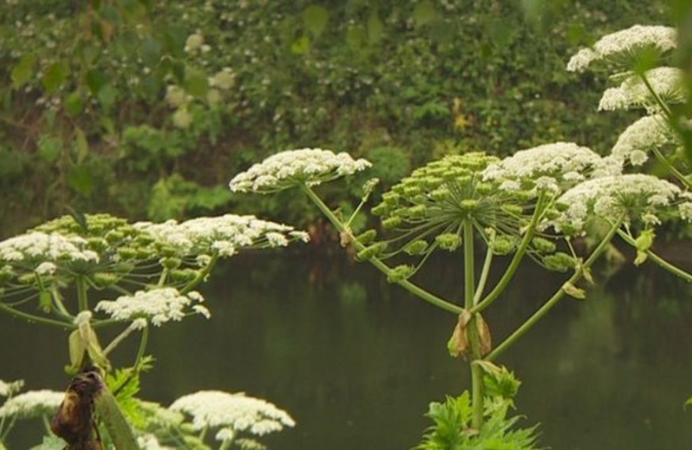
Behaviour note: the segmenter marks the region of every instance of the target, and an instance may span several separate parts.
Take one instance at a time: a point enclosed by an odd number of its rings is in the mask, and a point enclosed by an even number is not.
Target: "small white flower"
[[[556,194],[565,188],[573,185],[589,176],[593,176],[620,173],[622,166],[613,160],[606,160],[588,148],[579,146],[574,143],[559,142],[537,146],[530,149],[518,151],[513,155],[487,167],[482,174],[484,180],[498,181],[502,190],[515,190],[536,188],[543,189]]]
[[[193,121],[193,117],[191,113],[184,107],[179,107],[175,112],[172,117],[173,123],[177,128],[183,129],[189,127]]]
[[[5,382],[2,380],[0,380],[0,397],[7,397],[13,395],[21,390],[24,384],[24,380],[19,380],[12,382]]]
[[[119,321],[131,321],[138,318],[146,318],[156,327],[170,321],[179,321],[186,316],[185,309],[201,297],[197,292],[192,296],[182,294],[175,288],[166,287],[154,289],[147,291],[138,291],[132,296],[122,296],[113,301],[100,301],[94,310],[102,311]]]
[[[155,435],[151,434],[147,434],[142,436],[138,437],[137,441],[139,446],[141,450],[173,450],[173,448],[171,447],[161,445]]]
[[[193,52],[201,48],[204,43],[204,39],[202,35],[197,33],[189,35],[186,41],[185,48],[184,47],[185,52]]]
[[[181,87],[174,85],[168,85],[167,88],[165,100],[172,108],[177,108],[183,105],[187,102],[187,96],[185,92]]]
[[[692,221],[692,203],[687,192],[683,193],[676,185],[651,175],[637,174],[623,175],[599,178],[586,181],[565,192],[557,201],[565,208],[558,218],[544,224],[564,231],[569,234],[578,234],[583,230],[588,220],[594,217],[612,221],[622,217],[625,221],[638,220],[650,225],[658,224],[660,213],[668,215],[677,213],[683,220]]]
[[[170,410],[186,413],[192,416],[192,426],[198,430],[209,428],[220,428],[217,439],[224,441],[241,432],[245,432],[259,436],[296,425],[294,420],[284,411],[264,400],[245,396],[241,393],[232,394],[219,391],[202,391],[179,398],[170,406]]]
[[[40,275],[53,275],[57,269],[57,267],[54,263],[50,262],[42,262],[36,269],[36,273]]]
[[[262,162],[254,165],[248,170],[235,176],[231,181],[229,185],[232,191],[241,192],[272,193],[293,187],[303,183],[309,186],[318,185],[366,169],[372,165],[364,159],[355,160],[347,153],[336,154],[329,150],[315,149],[301,149],[281,152],[267,158]]]
[[[10,417],[25,418],[29,418],[44,415],[50,415],[54,414],[64,399],[64,393],[48,390],[40,390],[38,391],[29,391],[18,395],[8,400],[0,409],[0,418]]]
[[[631,75],[617,87],[607,89],[600,100],[598,109],[607,111],[620,110],[643,107],[651,111],[658,111],[660,108],[646,85],[638,75]],[[654,92],[666,103],[679,103],[684,102],[685,97],[682,80],[684,75],[681,69],[670,67],[660,67],[646,71],[644,75]]]
[[[647,158],[647,152],[653,148],[660,148],[666,144],[674,142],[675,138],[670,128],[667,124],[664,117],[660,115],[642,117],[627,128],[619,137],[616,143],[612,149],[611,154],[623,160],[629,160],[631,164],[637,166],[643,164]]]
[[[621,56],[637,55],[644,48],[654,48],[661,52],[665,52],[675,48],[677,44],[677,33],[675,28],[662,26],[649,26],[635,25],[629,28],[604,36],[595,43],[592,49],[582,49],[571,58],[567,66],[567,70],[580,72],[584,70],[593,62],[617,58]]]

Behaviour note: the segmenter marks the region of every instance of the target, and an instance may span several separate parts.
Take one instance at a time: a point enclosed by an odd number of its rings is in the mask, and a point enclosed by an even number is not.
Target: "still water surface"
[[[465,363],[449,358],[445,346],[455,324],[455,317],[418,300],[396,286],[387,285],[371,266],[350,264],[341,258],[329,259],[286,254],[241,256],[218,268],[211,282],[203,288],[213,319],[193,318],[152,331],[150,350],[157,358],[155,370],[143,377],[143,396],[167,404],[180,395],[204,389],[239,391],[270,400],[293,415],[298,425],[266,440],[274,450],[403,450],[415,446],[429,423],[423,416],[429,402],[462,392],[470,383]],[[692,393],[692,301],[690,287],[653,268],[643,271],[624,269],[601,281],[585,301],[565,300],[502,359],[523,381],[516,405],[528,417],[522,424],[541,423],[542,444],[556,450],[679,450],[692,448],[692,411],[683,411],[683,403]],[[61,369],[67,360],[66,336],[61,332],[1,317],[0,322],[0,380],[25,379],[29,389],[64,389],[68,381]],[[520,271],[510,293],[490,308],[487,318],[497,343],[560,285],[560,278],[529,267]],[[459,300],[461,268],[454,260],[437,260],[415,281],[434,287],[433,292]],[[27,449],[41,441],[34,427],[19,427],[9,449]],[[123,349],[121,357],[132,355]]]

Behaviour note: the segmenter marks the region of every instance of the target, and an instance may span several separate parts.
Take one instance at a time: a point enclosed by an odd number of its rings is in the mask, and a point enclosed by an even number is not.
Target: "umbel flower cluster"
[[[47,312],[58,310],[64,317],[71,308],[64,304],[60,291],[77,280],[85,281],[87,287],[102,291],[102,298],[109,298],[109,291],[118,293],[119,298],[112,302],[102,302],[98,308],[120,321],[140,317],[151,319],[155,325],[179,319],[183,306],[191,306],[193,311],[208,316],[208,311],[198,302],[202,298],[191,292],[182,295],[176,290],[186,287],[190,282],[200,282],[218,258],[230,257],[242,249],[283,247],[294,241],[308,241],[308,235],[289,226],[258,219],[253,216],[240,216],[229,214],[217,217],[204,217],[182,222],[170,221],[160,224],[145,222],[130,224],[126,220],[102,214],[79,217],[66,216],[44,224],[22,235],[0,242],[0,300],[15,303],[38,296],[42,308]],[[151,290],[152,286],[171,288]],[[122,294],[137,291],[133,296]]]
[[[303,184],[309,186],[314,186],[326,182],[332,181],[341,177],[354,174],[371,166],[369,162],[363,159],[353,159],[348,153],[340,153],[336,154],[332,151],[315,148],[286,151],[270,156],[260,163],[254,165],[245,172],[239,174],[232,179],[229,185],[232,191],[239,192],[272,193]]]

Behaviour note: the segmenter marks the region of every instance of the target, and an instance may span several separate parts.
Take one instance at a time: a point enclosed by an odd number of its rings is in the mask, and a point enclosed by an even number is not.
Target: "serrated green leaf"
[[[63,450],[65,447],[65,441],[64,441],[56,436],[51,435],[49,436],[44,436],[42,443],[37,446],[32,447],[31,450]],[[5,448],[0,443],[0,450]]]
[[[205,73],[197,69],[187,66],[185,69],[185,79],[183,85],[186,92],[191,95],[198,98],[204,98],[207,94],[209,87],[208,78]]]
[[[34,54],[28,54],[23,56],[19,61],[12,69],[11,76],[13,88],[18,89],[28,82],[33,77],[35,68],[36,58]]]
[[[303,20],[306,28],[314,37],[318,37],[324,32],[329,20],[329,13],[325,7],[317,5],[312,5],[303,10]]]

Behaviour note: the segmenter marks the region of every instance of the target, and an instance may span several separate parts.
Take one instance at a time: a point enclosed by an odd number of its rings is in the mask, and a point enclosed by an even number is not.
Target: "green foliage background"
[[[389,186],[415,166],[445,154],[481,150],[501,155],[549,141],[571,140],[605,152],[632,117],[595,111],[607,74],[574,75],[563,69],[572,52],[607,33],[636,24],[670,24],[667,1],[467,0],[374,1],[196,0],[92,0],[83,4],[66,0],[7,1],[0,17],[0,153],[0,238],[72,209],[91,212],[106,211],[136,219],[179,218],[218,211],[260,212],[267,217],[303,225],[314,219],[303,200],[288,194],[267,199],[232,196],[226,186],[230,177],[266,155],[289,148],[322,147],[369,158],[379,166],[377,175]],[[337,202],[345,203],[346,192],[328,193]],[[202,37],[202,42],[189,41],[193,33]]]

